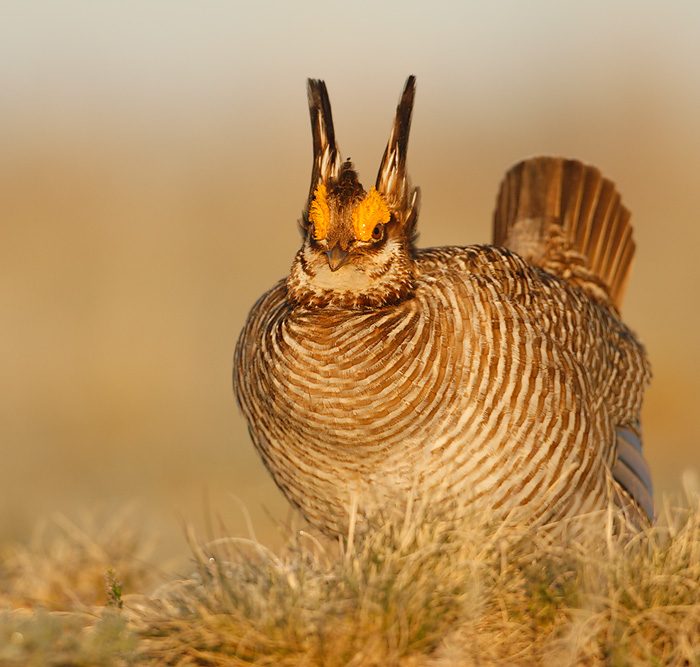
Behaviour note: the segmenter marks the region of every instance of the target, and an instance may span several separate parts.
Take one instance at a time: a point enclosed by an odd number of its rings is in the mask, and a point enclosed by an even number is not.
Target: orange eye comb
[[[330,213],[327,198],[327,192],[326,187],[323,183],[319,184],[314,193],[314,197],[309,210],[309,220],[313,225],[313,235],[315,240],[321,240],[325,238],[327,234],[330,217]]]
[[[390,219],[390,214],[388,206],[374,186],[370,190],[363,200],[359,203],[352,216],[352,220],[355,236],[358,240],[367,241],[372,238],[372,232],[377,223],[381,223],[386,224]]]

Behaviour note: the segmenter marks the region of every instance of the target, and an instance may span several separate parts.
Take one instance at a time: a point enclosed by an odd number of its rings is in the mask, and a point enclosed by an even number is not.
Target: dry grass
[[[132,512],[121,512],[106,519],[88,515],[76,523],[59,514],[37,526],[28,545],[13,544],[0,546],[0,659],[1,667],[54,667],[71,665],[85,667],[130,664],[120,656],[135,656],[137,637],[127,626],[125,615],[119,612],[121,599],[119,589],[142,590],[152,586],[157,574],[156,568],[147,564],[151,546],[127,526],[132,522]]]
[[[378,522],[360,538],[335,544],[303,531],[289,531],[289,544],[278,554],[251,539],[219,538],[202,547],[192,540],[195,572],[190,578],[175,578],[157,590],[143,567],[138,545],[125,526],[88,538],[85,531],[67,523],[54,532],[54,542],[6,549],[1,580],[5,613],[0,618],[0,664],[5,665],[336,665],[700,665],[700,502],[697,498],[684,509],[666,509],[658,525],[637,535],[613,510],[600,519],[598,530],[559,531],[556,540],[550,534],[478,521],[456,521],[435,514],[429,506],[415,508],[410,517]],[[53,600],[46,610],[37,608],[38,599]]]

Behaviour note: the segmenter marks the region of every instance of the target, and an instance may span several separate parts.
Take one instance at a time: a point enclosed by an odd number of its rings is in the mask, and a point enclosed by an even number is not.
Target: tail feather
[[[494,216],[494,244],[507,247],[534,263],[574,283],[594,298],[620,309],[635,249],[629,212],[623,205],[613,183],[601,175],[600,171],[579,161],[548,157],[536,157],[516,164],[506,175],[501,187]]]

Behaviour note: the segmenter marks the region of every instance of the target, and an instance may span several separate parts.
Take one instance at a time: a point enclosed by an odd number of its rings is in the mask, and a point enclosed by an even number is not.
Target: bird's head
[[[419,200],[419,190],[411,188],[406,171],[406,153],[415,88],[415,78],[411,76],[407,81],[398,106],[390,138],[384,154],[375,185],[366,191],[361,184],[350,160],[342,161],[335,140],[330,104],[325,84],[317,80],[309,80],[308,87],[314,151],[314,160],[309,198],[301,220],[303,243],[295,258],[287,284],[289,298],[293,305],[308,308],[380,308],[411,296],[415,279],[414,270],[413,245]]]

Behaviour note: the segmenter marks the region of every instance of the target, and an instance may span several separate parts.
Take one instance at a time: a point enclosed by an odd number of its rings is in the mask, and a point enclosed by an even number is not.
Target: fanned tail
[[[620,309],[635,250],[629,212],[623,205],[613,183],[602,176],[599,170],[575,160],[552,157],[537,157],[522,161],[510,169],[501,185],[494,216],[494,244],[509,248],[526,259],[575,284],[596,300]]]

